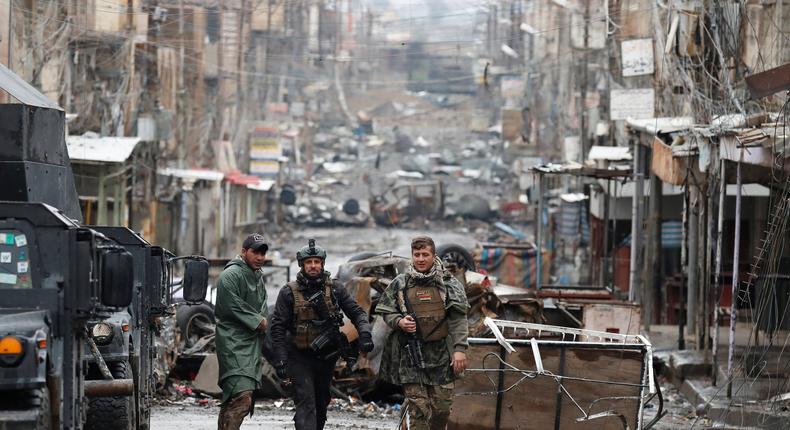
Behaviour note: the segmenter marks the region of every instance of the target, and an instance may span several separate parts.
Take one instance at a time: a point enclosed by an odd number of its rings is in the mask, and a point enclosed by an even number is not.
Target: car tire
[[[128,396],[96,397],[89,399],[87,418],[85,425],[85,430],[136,430],[137,426],[136,421],[136,414],[135,395]],[[125,361],[119,362],[109,362],[107,364],[114,379],[132,379],[132,370],[129,362]]]
[[[457,244],[451,244],[442,245],[437,247],[436,254],[443,262],[452,262],[469,271],[474,271],[476,266],[474,259],[467,249]]]
[[[183,304],[178,307],[176,313],[177,326],[180,334],[181,341],[185,347],[189,347],[202,337],[210,333],[200,328],[197,324],[204,323],[215,324],[214,308],[205,303],[193,305]]]

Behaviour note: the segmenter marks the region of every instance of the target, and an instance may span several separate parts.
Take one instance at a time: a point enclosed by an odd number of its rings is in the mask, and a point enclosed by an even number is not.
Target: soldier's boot
[[[441,386],[429,387],[434,390],[430,398],[431,398],[431,407],[430,430],[442,430],[446,429],[449,419],[451,411],[453,391],[455,386],[452,382]]]
[[[409,430],[430,430],[429,422],[431,409],[429,394],[427,391],[427,387],[420,384],[404,384],[404,392],[406,399],[406,404],[408,408]]]
[[[239,430],[245,416],[249,414],[253,405],[253,391],[244,391],[234,396],[221,406],[218,421],[218,430]]]

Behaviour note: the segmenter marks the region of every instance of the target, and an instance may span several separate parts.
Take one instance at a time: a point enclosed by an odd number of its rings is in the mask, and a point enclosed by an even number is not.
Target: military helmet
[[[315,245],[315,239],[309,239],[307,246],[301,248],[296,254],[296,256],[299,267],[303,267],[303,261],[308,258],[313,257],[319,258],[324,261],[326,260],[326,251],[321,247]]]

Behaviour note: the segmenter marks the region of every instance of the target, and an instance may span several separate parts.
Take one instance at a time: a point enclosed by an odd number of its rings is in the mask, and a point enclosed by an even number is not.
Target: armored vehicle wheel
[[[136,429],[136,417],[135,400],[134,396],[116,396],[112,397],[100,397],[90,398],[85,429],[90,430],[132,430]],[[119,379],[132,378],[132,372],[130,364],[126,361],[121,362],[111,362],[107,363],[113,377]]]

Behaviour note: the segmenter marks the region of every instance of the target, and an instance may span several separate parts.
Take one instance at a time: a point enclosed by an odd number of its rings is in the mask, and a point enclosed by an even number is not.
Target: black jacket
[[[288,360],[289,352],[293,354],[297,350],[293,342],[294,311],[294,297],[289,285],[284,285],[279,292],[271,321],[270,331],[272,347],[271,355],[274,363]],[[338,306],[354,325],[359,333],[367,332],[371,334],[371,327],[368,321],[368,316],[338,281],[332,280],[332,290]]]

